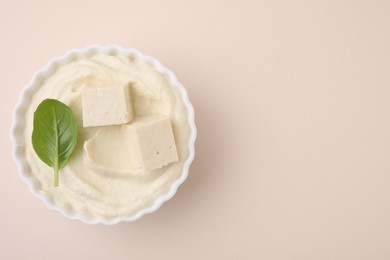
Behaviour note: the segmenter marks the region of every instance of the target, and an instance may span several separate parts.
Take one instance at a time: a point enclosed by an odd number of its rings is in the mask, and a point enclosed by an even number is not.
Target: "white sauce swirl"
[[[113,218],[123,216],[130,216],[142,209],[151,206],[157,197],[168,192],[172,183],[180,177],[185,159],[189,153],[187,144],[190,134],[190,128],[188,122],[188,112],[182,100],[181,93],[175,86],[171,86],[162,73],[158,72],[151,64],[124,56],[101,54],[97,54],[89,58],[84,58],[59,67],[51,77],[44,81],[42,87],[34,95],[26,115],[26,128],[24,133],[26,146],[26,158],[34,175],[41,185],[41,191],[54,201],[57,206],[94,217]],[[98,128],[82,128],[81,93],[84,87],[92,86],[127,83],[131,82],[132,87],[133,105],[135,116],[158,114],[170,117],[179,159],[178,161],[144,176],[112,176],[95,172],[86,166],[83,156],[83,143],[94,135]],[[76,148],[69,162],[60,172],[60,178],[59,187],[53,187],[53,169],[44,164],[38,157],[32,147],[31,138],[33,123],[33,113],[40,102],[47,98],[54,98],[70,106],[78,120],[79,136]]]

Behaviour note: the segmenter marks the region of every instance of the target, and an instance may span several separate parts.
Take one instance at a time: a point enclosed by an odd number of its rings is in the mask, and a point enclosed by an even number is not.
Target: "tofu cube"
[[[82,93],[82,103],[83,125],[85,127],[100,126],[124,124],[129,123],[133,118],[133,110],[131,101],[130,84],[124,84],[122,85],[92,86],[84,89]]]
[[[126,125],[127,128],[126,133],[129,151],[132,158],[131,158],[138,172],[148,171],[160,168],[169,164],[169,163],[178,161],[178,157],[173,133],[170,120],[169,118],[157,115],[153,115],[151,116],[137,117],[130,124]]]

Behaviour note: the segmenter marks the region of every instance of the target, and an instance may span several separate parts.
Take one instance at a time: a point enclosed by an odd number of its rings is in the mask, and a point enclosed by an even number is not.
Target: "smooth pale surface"
[[[128,139],[132,141],[127,145],[131,151],[134,147],[133,154],[137,154],[137,165],[140,171],[148,171],[158,169],[169,164],[169,163],[178,161],[178,157],[175,144],[175,139],[173,135],[170,118],[168,117],[157,115],[138,117],[130,124],[126,125],[128,134],[133,137]]]
[[[158,115],[136,117],[131,123],[118,126],[107,127],[98,129],[95,135],[84,143],[83,147],[84,151],[84,161],[87,166],[97,172],[111,178],[118,176],[124,177],[128,176],[153,174],[155,170],[174,162],[178,161],[177,151],[171,125],[170,118]],[[130,189],[127,193],[131,192]]]
[[[133,118],[133,110],[132,106],[130,84],[127,83],[122,85],[104,86],[89,86],[82,91],[82,112],[83,116],[82,121],[84,127],[115,125],[129,123]]]
[[[0,129],[1,145],[0,203],[1,207],[0,238],[0,259],[106,259],[220,259],[369,260],[390,258],[390,159],[390,2],[386,0],[358,1],[335,0],[323,1],[248,1],[205,1],[99,1],[18,1],[2,0],[0,4],[0,30],[2,34],[0,62],[1,79],[0,112],[2,125]],[[196,157],[187,180],[179,189],[177,194],[158,211],[135,222],[111,227],[86,225],[68,220],[49,210],[30,194],[25,184],[21,182],[12,159],[9,132],[11,113],[22,88],[47,61],[74,47],[81,47],[94,43],[114,43],[139,48],[145,53],[159,58],[163,64],[174,71],[188,91],[195,109],[198,132]]]

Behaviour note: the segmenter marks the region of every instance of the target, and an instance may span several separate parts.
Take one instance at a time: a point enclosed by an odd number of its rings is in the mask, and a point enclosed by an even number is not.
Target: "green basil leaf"
[[[63,168],[68,161],[75,147],[77,140],[77,125],[75,117],[71,109],[66,105],[59,101],[52,99],[44,99],[39,105],[34,113],[34,117],[32,137],[32,144],[35,151],[39,158],[46,164],[54,169],[54,186],[58,186],[59,169]]]

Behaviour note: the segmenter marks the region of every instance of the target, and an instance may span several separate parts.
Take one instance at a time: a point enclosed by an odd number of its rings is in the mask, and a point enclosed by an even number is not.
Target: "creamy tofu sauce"
[[[165,75],[157,71],[151,64],[124,56],[101,54],[97,54],[91,57],[73,61],[65,65],[61,65],[53,75],[42,83],[42,87],[34,95],[26,115],[26,128],[24,133],[26,146],[26,157],[34,176],[40,184],[40,191],[51,199],[57,206],[92,217],[112,218],[132,215],[141,209],[151,206],[157,197],[168,192],[172,183],[180,177],[184,162],[188,155],[188,140],[190,136],[190,127],[188,121],[188,111],[182,100],[181,92],[169,83]],[[143,175],[120,175],[107,172],[95,171],[86,165],[83,152],[83,143],[94,136],[100,127],[83,128],[81,96],[82,90],[87,87],[105,85],[126,84],[128,81],[131,85],[134,116],[141,116],[159,114],[170,118],[174,135],[179,161],[168,165]],[[68,163],[60,172],[59,188],[53,186],[53,169],[49,167],[40,160],[32,148],[31,137],[33,122],[33,113],[40,102],[47,98],[54,98],[70,106],[78,121],[78,127],[79,133],[77,146]],[[118,161],[127,159],[119,157]]]

